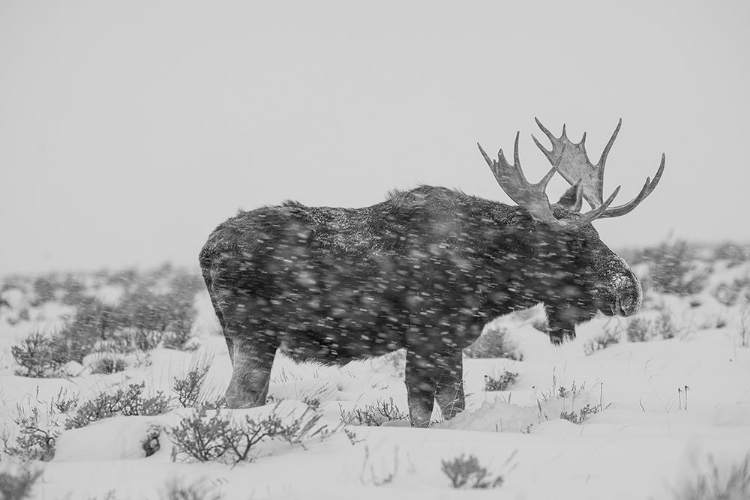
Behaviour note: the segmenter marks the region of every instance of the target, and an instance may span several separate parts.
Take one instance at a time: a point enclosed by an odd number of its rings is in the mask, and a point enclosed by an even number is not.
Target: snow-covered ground
[[[30,497],[41,499],[168,499],[169,484],[195,485],[195,489],[227,499],[509,498],[518,499],[642,499],[689,498],[701,479],[721,485],[750,452],[750,349],[741,341],[742,315],[748,305],[721,306],[709,292],[719,284],[750,273],[749,263],[729,268],[718,263],[707,290],[690,298],[650,295],[641,315],[654,318],[667,309],[678,333],[672,338],[630,343],[622,333],[620,342],[592,352],[592,341],[607,331],[621,331],[629,320],[599,317],[579,327],[577,340],[556,348],[532,325],[538,317],[528,314],[501,318],[492,326],[507,329],[506,340],[520,359],[465,359],[466,411],[449,421],[439,421],[428,429],[411,429],[406,421],[390,421],[378,426],[341,425],[341,414],[391,399],[400,410],[407,412],[402,356],[392,355],[332,368],[314,364],[299,365],[277,356],[269,392],[274,402],[261,408],[233,412],[235,420],[249,416],[301,414],[309,401],[319,402],[320,424],[334,431],[324,439],[315,437],[294,445],[277,440],[263,441],[252,450],[253,461],[233,466],[218,462],[202,463],[173,460],[173,446],[165,432],[158,432],[159,450],[147,458],[142,444],[159,429],[175,426],[194,410],[181,408],[156,416],[115,416],[60,434],[53,460],[33,464],[44,472]],[[232,372],[223,338],[216,334],[206,297],[201,295],[199,327],[202,333],[197,351],[185,352],[159,348],[129,360],[127,371],[97,376],[84,371],[64,379],[39,379],[16,376],[11,349],[27,333],[65,312],[65,308],[48,303],[43,311],[32,309],[28,321],[9,322],[0,316],[0,425],[12,441],[18,430],[13,417],[36,406],[49,426],[64,424],[65,415],[50,414],[46,406],[63,390],[80,394],[80,401],[121,384],[146,383],[146,392],[172,394],[172,382],[198,364],[211,362],[204,392],[222,394]],[[441,462],[474,455],[492,477],[503,476],[502,486],[482,490],[453,488]],[[500,377],[505,371],[519,374],[506,391],[485,391],[485,377]],[[560,417],[562,413],[579,417],[586,406],[595,411],[578,424]],[[21,465],[4,457],[0,471],[12,471]],[[8,293],[3,297],[11,308],[24,298]]]

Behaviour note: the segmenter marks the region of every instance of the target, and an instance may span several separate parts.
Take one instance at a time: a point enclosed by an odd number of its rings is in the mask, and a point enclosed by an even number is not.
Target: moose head
[[[623,205],[610,207],[621,188],[619,185],[605,201],[603,186],[604,171],[607,158],[621,127],[621,119],[606,145],[598,162],[594,165],[589,158],[585,148],[586,132],[579,143],[574,143],[567,137],[565,124],[560,137],[556,137],[536,118],[536,122],[553,146],[549,151],[532,135],[533,140],[550,162],[552,169],[536,184],[529,183],[522,171],[518,148],[519,132],[515,139],[513,165],[507,161],[501,149],[496,160],[491,159],[478,143],[480,151],[503,191],[524,210],[530,220],[516,222],[515,226],[523,231],[524,226],[534,226],[527,251],[535,253],[527,273],[538,280],[533,288],[537,297],[544,297],[549,319],[550,339],[558,344],[564,336],[574,337],[574,325],[591,318],[598,310],[607,315],[630,316],[638,312],[643,297],[639,280],[626,264],[604,244],[591,224],[594,220],[625,215],[641,203],[659,184],[665,165],[664,153],[654,179],[648,178],[637,196]],[[546,194],[547,185],[557,171],[571,186],[556,204],[551,204]],[[558,285],[568,270],[575,270],[566,278],[570,285],[561,290]],[[581,213],[583,199],[590,205],[591,211]]]

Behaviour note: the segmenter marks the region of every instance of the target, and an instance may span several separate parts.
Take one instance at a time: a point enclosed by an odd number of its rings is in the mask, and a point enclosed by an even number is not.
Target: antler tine
[[[604,218],[616,217],[624,215],[628,213],[638,206],[645,198],[651,194],[658,184],[661,178],[665,164],[665,155],[662,154],[661,162],[653,181],[648,176],[642,189],[636,198],[625,204],[607,210],[599,217]]]
[[[552,143],[556,139],[552,133],[535,117],[535,121],[540,128],[543,132],[549,139]],[[540,148],[543,146],[540,146],[537,140],[537,146],[538,144]]]
[[[609,208],[622,187],[618,186],[606,200],[597,203],[602,197],[602,189],[603,171],[607,156],[619,132],[622,121],[621,119],[607,144],[597,165],[592,165],[585,151],[586,133],[577,145],[573,143],[566,137],[565,128],[560,138],[555,138],[537,118],[536,122],[552,143],[552,151],[546,150],[532,134],[534,141],[552,163],[552,169],[536,184],[529,183],[522,170],[519,154],[519,141],[520,133],[517,133],[514,144],[514,164],[509,164],[500,148],[497,160],[491,160],[479,143],[476,144],[504,192],[516,203],[528,211],[535,220],[545,223],[553,229],[561,231],[574,231],[598,218],[613,217],[623,215],[631,211],[653,191],[660,181],[665,163],[664,155],[653,181],[649,177],[636,198],[621,206]],[[580,210],[580,198],[585,197],[593,209],[575,219],[556,219],[545,190],[555,172],[559,172],[578,191],[576,211]],[[576,174],[580,174],[576,180],[570,180]]]
[[[622,123],[622,118],[620,118],[617,126],[608,142],[603,151],[597,166],[601,167],[603,171],[606,161],[607,157],[612,147],[621,127]],[[585,139],[585,132],[584,134],[584,141]]]
[[[606,212],[608,207],[614,200],[620,190],[621,186],[618,186],[606,201],[599,207],[588,212],[580,217],[574,221],[575,228],[581,227],[586,224],[589,223],[598,218],[602,218]]]
[[[549,139],[552,145],[552,151],[547,150],[534,138],[537,145],[553,165],[557,164],[557,170],[569,184],[574,185],[579,182],[583,185],[583,196],[591,207],[596,210],[603,205],[603,185],[604,167],[607,156],[618,134],[622,121],[620,120],[603,153],[597,165],[592,164],[588,156],[585,145],[587,134],[583,134],[580,142],[574,143],[567,138],[565,125],[561,137],[555,137],[537,118],[536,123]]]
[[[564,144],[560,141],[535,117],[535,120],[537,124],[550,141],[552,145],[552,150],[547,150],[532,133],[532,138],[537,146],[545,155],[550,162],[554,165],[562,158],[562,151],[564,148]],[[561,137],[565,137],[565,126],[563,126],[563,133]]]
[[[498,161],[491,160],[478,142],[479,149],[503,191],[517,204],[528,211],[535,220],[546,223],[552,227],[561,227],[566,226],[554,217],[551,204],[544,191],[555,172],[554,166],[537,184],[530,184],[525,177],[521,168],[518,144],[520,135],[520,131],[516,136],[514,147],[514,164],[510,165],[505,158],[502,149],[498,152]]]

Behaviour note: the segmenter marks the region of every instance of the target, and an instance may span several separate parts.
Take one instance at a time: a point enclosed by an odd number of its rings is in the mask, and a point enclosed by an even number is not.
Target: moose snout
[[[620,260],[625,268],[610,281],[609,296],[609,303],[612,314],[618,316],[627,317],[636,314],[640,309],[642,301],[642,290],[639,279],[627,266],[624,261]]]
[[[634,315],[640,310],[640,301],[637,296],[633,296],[633,294],[627,292],[618,294],[615,299],[615,303],[613,307],[613,312],[615,315],[625,317]]]

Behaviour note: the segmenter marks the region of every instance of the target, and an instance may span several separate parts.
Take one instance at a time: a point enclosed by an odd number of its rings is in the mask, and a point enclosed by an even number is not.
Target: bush
[[[76,307],[76,312],[66,325],[54,334],[35,332],[12,350],[13,354],[22,369],[21,375],[40,377],[57,376],[61,366],[70,361],[81,363],[86,356],[94,352],[113,352],[130,353],[137,349],[145,351],[153,349],[163,340],[165,347],[184,350],[189,348],[195,314],[193,303],[196,293],[204,287],[199,276],[167,265],[141,277],[132,269],[115,275],[108,281],[124,286],[125,292],[117,305],[109,304],[89,295],[85,284],[70,275],[63,278],[53,275],[40,277],[31,282],[36,305],[61,297],[62,303]],[[30,319],[28,310],[22,309],[14,323]],[[115,365],[101,365],[102,370],[119,368]],[[99,282],[109,279],[105,276],[97,276]]]
[[[603,387],[600,395],[600,399],[599,404],[593,405],[588,404],[577,413],[574,409],[576,401],[583,396],[586,391],[585,382],[579,386],[573,381],[569,390],[564,386],[557,386],[557,382],[556,377],[553,372],[553,387],[548,391],[542,391],[542,400],[545,402],[555,399],[562,400],[562,409],[560,413],[560,418],[576,424],[580,424],[590,416],[606,409],[609,405],[603,407]],[[545,421],[548,417],[544,413],[540,403],[538,402],[540,417],[544,416]],[[571,407],[570,411],[565,411],[565,402],[570,401]]]
[[[648,320],[640,316],[637,316],[629,321],[626,331],[627,338],[631,342],[646,342],[652,335],[651,328],[652,330],[652,323]]]
[[[733,306],[741,301],[750,302],[750,276],[746,276],[742,277],[736,278],[729,284],[724,283],[720,284],[711,294],[722,304],[729,307]]]
[[[659,315],[654,319],[650,320],[641,316],[637,316],[630,320],[625,331],[627,337],[630,342],[645,342],[655,337],[660,337],[665,340],[671,339],[681,332],[679,327],[674,323],[672,314],[670,309],[660,306]],[[720,327],[721,322],[715,322],[714,325]]]
[[[750,260],[750,246],[744,245],[739,245],[730,243],[726,243],[717,247],[715,250],[714,259],[729,260],[729,267],[734,267]]]
[[[107,349],[120,348],[125,350],[138,349],[145,351],[153,349],[163,340],[169,347],[184,349],[191,338],[190,334],[195,314],[193,303],[196,294],[203,286],[199,276],[166,265],[148,274],[141,275],[130,269],[106,278],[109,283],[122,286],[125,290],[117,305],[108,304],[85,294],[85,286],[69,277],[66,286],[67,292],[64,301],[77,308],[74,318],[60,334],[64,340],[68,359],[80,362],[99,345],[105,345]]]
[[[59,376],[63,365],[67,360],[61,348],[61,339],[59,335],[41,331],[33,331],[17,345],[11,347],[12,356],[20,367],[16,372],[17,375],[39,378]]]
[[[293,445],[316,436],[325,437],[330,433],[325,426],[317,425],[322,415],[308,408],[298,417],[293,418],[290,423],[285,423],[278,413],[278,404],[272,413],[261,420],[255,420],[247,415],[242,423],[234,423],[230,416],[218,410],[212,415],[208,417],[208,410],[204,408],[190,416],[182,419],[178,426],[167,429],[167,433],[174,444],[173,458],[183,457],[187,459],[201,462],[218,461],[235,464],[245,461],[251,461],[255,458],[250,454],[254,446],[266,439],[281,439]]]
[[[409,417],[399,409],[395,404],[391,397],[389,401],[379,400],[373,405],[366,405],[363,409],[357,408],[348,412],[344,410],[340,406],[340,416],[342,423],[354,425],[378,426],[386,421],[403,420]]]
[[[54,458],[56,440],[60,434],[56,424],[49,426],[42,424],[38,408],[32,408],[27,412],[22,406],[17,406],[14,422],[19,428],[19,435],[15,437],[15,441],[12,445],[7,434],[2,437],[4,452],[11,456],[17,457],[24,461],[38,460],[48,461]]]
[[[168,331],[173,333],[175,345],[179,345],[180,339],[185,337],[190,332],[195,314],[193,307],[195,296],[204,286],[199,275],[179,270],[167,265],[152,272],[149,277],[143,277],[121,300],[119,307],[121,314],[123,327],[131,327],[139,330],[157,332],[163,334]]]
[[[682,296],[697,294],[704,289],[710,274],[710,269],[700,269],[696,264],[696,250],[684,240],[677,240],[672,242],[666,241],[655,247],[644,249],[636,261],[646,262],[649,269],[648,278],[643,285],[648,284],[655,292],[670,293]]]
[[[159,497],[163,500],[220,500],[224,497],[219,493],[210,491],[210,486],[205,486],[201,480],[188,484],[184,483],[180,480],[175,479],[167,484],[165,492]]]
[[[504,338],[507,332],[506,328],[488,327],[481,334],[476,341],[464,350],[464,354],[470,358],[506,358],[511,357],[507,348],[504,342]]]
[[[69,275],[61,282],[61,287],[64,291],[61,301],[66,305],[75,306],[91,298],[85,294],[86,288],[84,284],[71,275]]]
[[[579,425],[583,423],[588,417],[601,411],[602,409],[601,405],[593,405],[588,404],[581,409],[579,413],[576,413],[573,409],[569,412],[562,411],[560,415],[560,418],[571,422]]]
[[[484,375],[485,385],[485,391],[505,391],[508,387],[514,383],[518,376],[518,373],[505,370],[500,376],[488,375]]]
[[[66,421],[65,428],[70,429],[83,427],[95,421],[119,415],[129,416],[140,415],[158,415],[167,412],[170,408],[170,401],[160,392],[149,398],[142,396],[145,388],[145,381],[140,384],[131,384],[126,388],[119,388],[112,394],[102,392],[79,407],[74,415]]]
[[[54,277],[50,275],[51,276],[41,276],[36,278],[33,282],[34,299],[32,303],[33,306],[38,306],[47,302],[51,302],[56,300],[56,292],[61,285],[57,282]]]
[[[186,317],[182,319],[181,324],[173,324],[174,330],[166,335],[165,334],[163,346],[166,348],[177,350],[195,350],[198,346],[189,342],[194,338],[192,330],[193,318]]]
[[[163,336],[163,332],[152,330],[142,327],[136,327],[132,332],[129,337],[133,345],[138,349],[145,352],[155,349],[162,340]]]
[[[661,308],[659,315],[653,323],[654,331],[655,334],[660,336],[666,340],[674,338],[679,333],[679,329],[674,323],[671,311],[667,308]]]
[[[502,476],[498,476],[492,479],[488,471],[485,467],[480,466],[478,459],[472,455],[466,456],[462,455],[450,461],[441,460],[443,473],[450,479],[453,487],[457,489],[465,487],[475,489],[483,489],[499,487],[503,484],[504,480]]]
[[[35,485],[41,477],[44,472],[40,469],[33,470],[27,465],[19,467],[4,467],[0,472],[0,498],[7,500],[26,500],[30,497]]]
[[[57,394],[48,405],[48,409],[50,413],[66,413],[78,406],[80,396],[78,392],[69,397],[66,389],[61,388]]]
[[[120,372],[125,370],[126,366],[125,360],[118,357],[104,356],[99,358],[92,363],[91,370],[91,374],[110,374]]]
[[[94,298],[86,297],[76,306],[77,310],[73,320],[68,322],[58,334],[57,350],[66,361],[75,361],[81,364],[85,356],[92,353],[99,342],[114,339],[118,331],[117,315],[113,306],[104,303]]]
[[[614,327],[607,325],[601,334],[592,339],[584,345],[584,352],[587,356],[599,350],[602,350],[612,345],[618,344],[620,341],[621,333]]]
[[[201,399],[201,391],[210,367],[208,363],[201,366],[195,366],[182,378],[175,377],[173,387],[177,397],[178,402],[184,407],[197,407]]]
[[[744,460],[740,463],[732,466],[725,477],[720,472],[712,456],[708,456],[710,474],[696,474],[694,481],[683,487],[681,492],[675,492],[675,499],[682,500],[745,500],[750,498],[750,454],[745,456]]]

